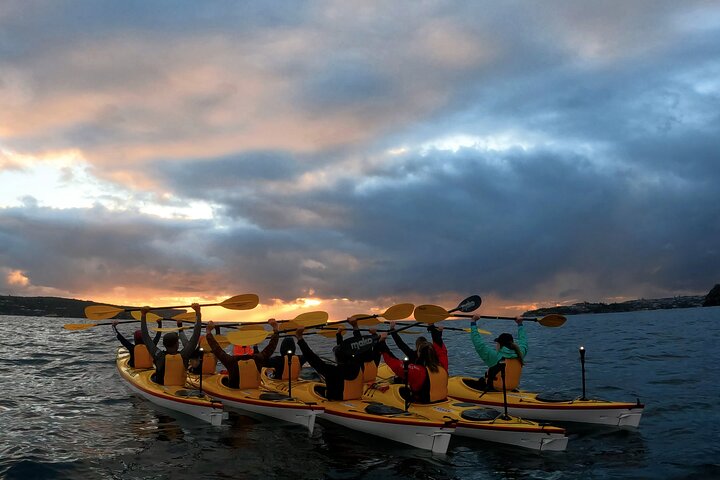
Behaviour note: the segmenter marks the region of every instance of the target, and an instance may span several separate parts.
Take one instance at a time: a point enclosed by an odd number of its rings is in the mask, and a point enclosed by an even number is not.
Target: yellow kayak
[[[135,394],[161,407],[192,416],[215,425],[220,425],[223,419],[227,419],[227,413],[223,411],[223,407],[221,403],[194,389],[193,385],[179,386],[166,386],[155,383],[150,378],[155,371],[154,369],[136,369],[128,366],[129,354],[126,349],[121,347],[117,350],[116,361],[116,366],[120,376]]]
[[[513,416],[504,417],[504,415],[493,410],[481,408],[474,404],[448,399],[448,400],[426,404],[410,403],[407,408],[409,412],[431,419],[450,421],[456,422],[455,435],[543,451],[565,451],[568,440],[564,429],[549,425],[544,425],[528,420]],[[379,382],[366,387],[363,397],[367,401],[378,401],[402,410],[406,408],[406,403],[404,396],[405,386],[383,382]]]
[[[638,427],[645,406],[639,402],[618,402],[594,399],[584,399],[554,395],[546,395],[519,390],[507,391],[507,407],[510,414],[532,419],[565,422],[573,422],[608,425],[624,427]],[[448,387],[449,395],[459,400],[502,411],[504,407],[503,398],[503,393],[494,391],[484,392],[472,387],[473,379],[469,377],[454,376],[449,378]]]

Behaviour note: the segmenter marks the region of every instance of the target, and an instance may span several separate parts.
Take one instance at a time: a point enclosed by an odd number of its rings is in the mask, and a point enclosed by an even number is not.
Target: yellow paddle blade
[[[440,306],[434,305],[420,305],[414,309],[414,316],[417,321],[425,323],[435,323],[444,320],[450,316],[449,312]]]
[[[151,312],[148,312],[146,316],[147,321],[152,322],[154,322],[160,319],[164,318],[160,316]],[[142,312],[138,310],[134,310],[130,312],[132,317],[137,320],[141,320],[142,316]]]
[[[320,335],[327,338],[335,338],[338,331],[338,329],[334,328],[330,328],[332,329],[322,329],[318,330],[319,335]]]
[[[258,295],[254,294],[244,294],[231,297],[225,300],[218,305],[228,309],[239,310],[250,310],[256,307],[259,303],[259,299]]]
[[[122,308],[114,307],[106,305],[93,305],[85,308],[85,316],[89,319],[94,320],[98,320],[109,319],[114,317],[125,310]]]
[[[397,304],[388,308],[381,316],[387,320],[393,321],[407,318],[412,315],[415,307],[412,303],[403,303],[401,304]]]
[[[175,320],[188,321],[195,322],[196,318],[196,314],[193,310],[192,312],[186,312],[178,314],[170,318],[173,320]]]
[[[85,323],[83,324],[66,324],[62,327],[65,329],[74,331],[85,330],[97,326],[97,324],[89,323]]]
[[[292,320],[284,324],[282,328],[285,330],[289,328],[306,327],[322,324],[326,323],[329,317],[327,312],[321,311],[317,311],[313,312],[307,312],[299,315]],[[291,323],[295,325],[292,327],[286,326]]]
[[[213,336],[222,349],[226,348],[231,344],[224,335],[213,335]],[[200,339],[199,346],[207,352],[212,351],[207,341],[206,336],[202,335]]]
[[[226,336],[227,340],[234,345],[244,346],[255,345],[260,343],[267,338],[270,333],[263,329],[240,327],[240,329],[227,333]]]
[[[550,314],[546,316],[538,319],[538,323],[543,326],[550,327],[560,327],[565,323],[567,319],[563,315],[555,314]]]
[[[350,317],[351,320],[357,320],[358,326],[363,327],[372,327],[377,325],[382,322],[375,316],[370,315],[366,314],[357,314]]]

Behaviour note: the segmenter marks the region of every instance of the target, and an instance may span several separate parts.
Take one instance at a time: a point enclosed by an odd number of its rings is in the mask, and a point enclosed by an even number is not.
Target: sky
[[[72,297],[110,303],[155,306],[217,301],[241,293],[258,293],[261,301],[256,317],[322,308],[335,315],[382,311],[394,303],[435,303],[450,309],[468,295],[482,295],[484,313],[510,314],[541,306],[707,293],[720,277],[720,4],[715,1],[482,1],[452,2],[294,1],[232,2],[224,1],[4,0],[0,5],[0,295]]]

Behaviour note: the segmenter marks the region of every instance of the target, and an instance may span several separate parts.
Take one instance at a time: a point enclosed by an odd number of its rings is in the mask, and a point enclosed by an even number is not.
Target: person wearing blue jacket
[[[522,368],[528,349],[528,343],[522,316],[514,318],[518,326],[517,340],[509,333],[503,333],[494,339],[495,348],[493,348],[484,341],[481,335],[477,330],[477,320],[481,317],[475,314],[472,318],[470,331],[471,339],[476,351],[488,368],[485,376],[472,383],[466,382],[473,388],[484,391],[493,390],[502,391],[502,380],[499,374],[500,367],[505,368],[505,383],[508,390],[516,389],[519,384]]]

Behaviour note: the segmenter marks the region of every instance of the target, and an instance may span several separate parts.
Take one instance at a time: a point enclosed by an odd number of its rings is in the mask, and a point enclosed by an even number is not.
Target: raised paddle
[[[156,322],[159,320],[164,320],[168,321],[175,320],[189,320],[191,317],[194,323],[196,312],[187,312],[176,315],[168,319],[152,313],[148,311],[147,320]],[[65,324],[64,328],[68,330],[83,330],[99,326],[112,325],[112,322],[106,322],[102,323],[91,323],[69,324]],[[126,320],[117,322],[117,324],[135,323],[141,319],[141,313],[138,311],[134,311],[130,313],[136,320]]]
[[[254,345],[260,343],[272,333],[264,329],[264,324],[247,324],[240,326],[238,330],[226,334],[228,341],[236,345]],[[327,312],[320,311],[302,313],[291,320],[279,320],[278,323],[284,322],[284,327],[292,327],[288,329],[280,330],[279,333],[293,332],[298,328],[317,323],[323,321],[327,321],[328,316]]]
[[[458,311],[465,312],[472,312],[481,306],[482,300],[479,295],[473,295],[468,297],[462,301],[454,308],[449,311],[442,309],[442,307],[436,307],[447,313]],[[434,323],[418,319],[418,310],[422,307],[427,307],[425,306],[421,306],[414,309],[414,316],[417,321],[412,324],[404,326],[396,330],[398,333],[410,328],[420,325],[422,323]]]
[[[461,319],[472,318],[474,315],[464,314],[458,314],[452,313],[436,305],[420,305],[415,310],[414,316],[419,321],[423,323],[434,323],[448,319]],[[536,322],[545,327],[561,327],[567,320],[564,316],[556,314],[551,314],[541,318],[533,317],[523,317],[523,321],[531,321]],[[481,315],[480,318],[489,319],[515,320],[515,317],[495,316],[491,316]]]
[[[259,297],[255,294],[242,294],[227,299],[218,303],[201,304],[200,307],[217,306],[221,306],[228,309],[237,310],[250,310],[256,307],[259,302]],[[85,308],[85,314],[88,319],[97,320],[109,319],[123,312],[129,312],[141,310],[141,307],[135,307],[125,308],[106,305],[93,305]],[[162,310],[180,308],[189,308],[193,305],[178,305],[176,306],[151,307],[151,310]]]

